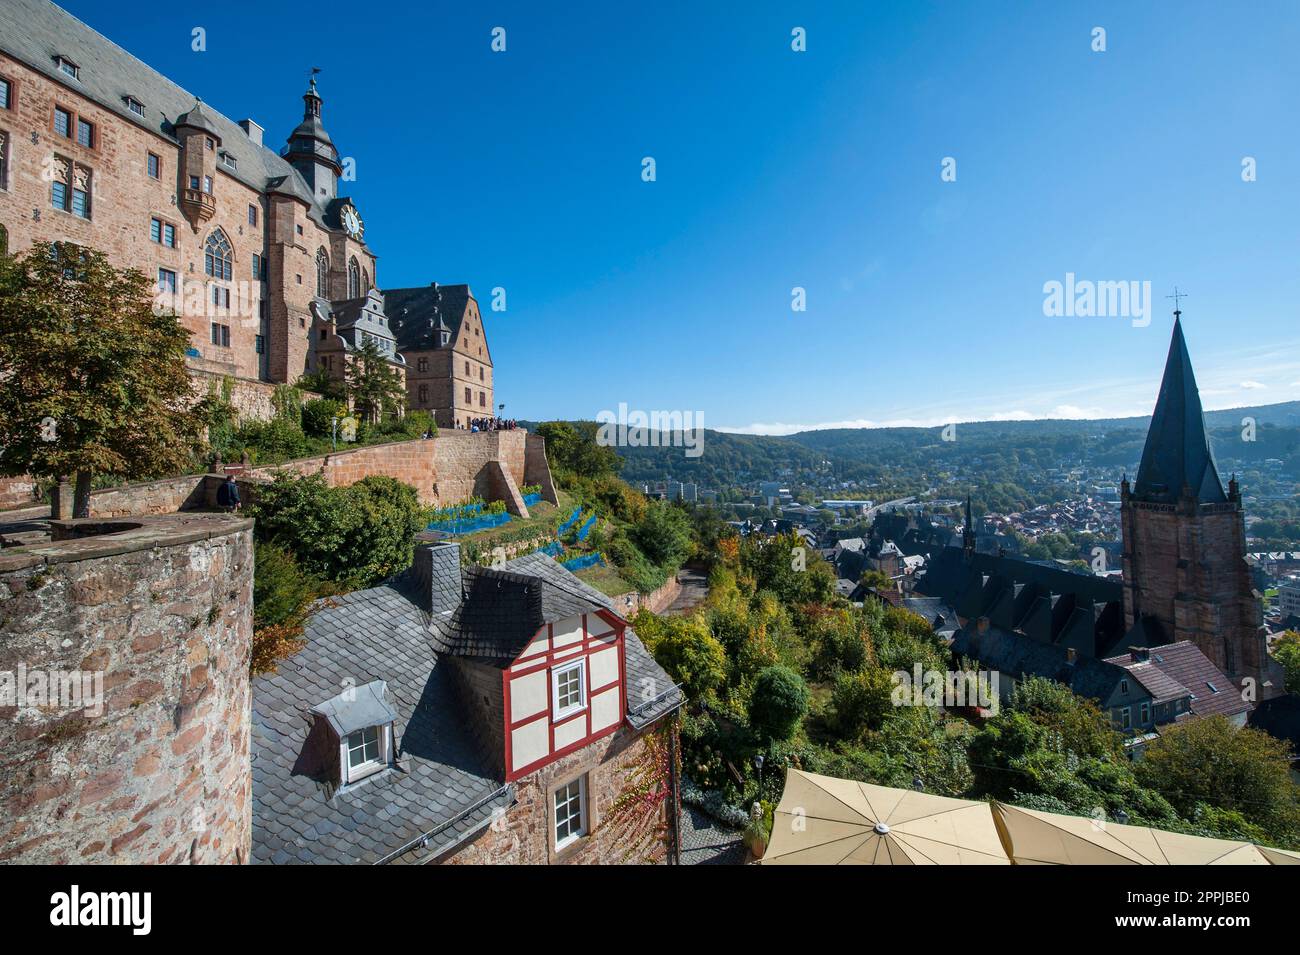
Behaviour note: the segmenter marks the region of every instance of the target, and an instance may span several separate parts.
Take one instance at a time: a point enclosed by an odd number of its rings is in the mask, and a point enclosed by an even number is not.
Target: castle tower
[[[322,100],[317,91],[314,74],[304,97],[304,119],[291,133],[283,156],[303,177],[310,186],[316,201],[323,206],[337,197],[337,180],[342,171],[338,151],[323,126],[321,116]]]
[[[1260,608],[1253,594],[1245,554],[1245,523],[1240,494],[1235,477],[1224,490],[1208,441],[1200,399],[1181,326],[1180,312],[1176,310],[1172,339],[1160,390],[1135,482],[1121,484],[1121,516],[1123,540],[1124,605],[1128,644],[1145,647],[1189,639],[1232,680],[1255,679],[1259,700],[1269,695],[1265,682],[1270,663],[1261,629]]]

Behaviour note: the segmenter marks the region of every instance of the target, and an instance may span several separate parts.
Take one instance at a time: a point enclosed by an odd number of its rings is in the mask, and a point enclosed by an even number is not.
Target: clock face
[[[360,239],[364,227],[361,219],[353,206],[346,206],[342,211],[341,216],[342,222],[348,234],[356,239]]]

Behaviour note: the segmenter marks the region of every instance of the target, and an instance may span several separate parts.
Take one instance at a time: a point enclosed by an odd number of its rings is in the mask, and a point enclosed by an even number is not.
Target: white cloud
[[[1240,388],[1250,390],[1265,389],[1268,387],[1264,384],[1253,380],[1247,380],[1240,383]]]

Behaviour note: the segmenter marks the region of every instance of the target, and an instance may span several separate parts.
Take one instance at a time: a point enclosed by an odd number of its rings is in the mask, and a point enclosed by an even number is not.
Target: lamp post
[[[754,764],[758,773],[758,784],[760,799],[762,792],[762,772],[765,760],[764,754],[759,753],[754,758]]]

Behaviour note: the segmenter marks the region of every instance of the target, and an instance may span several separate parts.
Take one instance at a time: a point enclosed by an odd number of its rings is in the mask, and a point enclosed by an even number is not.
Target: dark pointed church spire
[[[968,492],[965,507],[965,520],[963,532],[963,552],[968,558],[975,553],[976,537],[973,522],[971,503],[971,498]]]
[[[1186,486],[1197,503],[1221,503],[1227,500],[1212,454],[1205,428],[1202,407],[1181,325],[1181,311],[1176,308],[1172,338],[1157,402],[1152,418],[1132,495],[1136,500],[1172,504],[1180,498]]]

